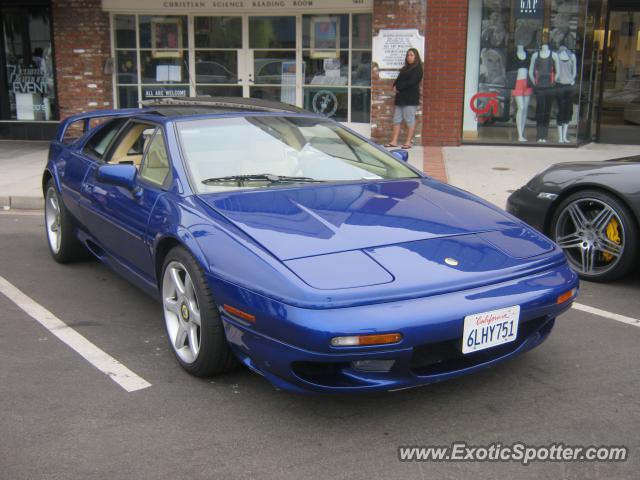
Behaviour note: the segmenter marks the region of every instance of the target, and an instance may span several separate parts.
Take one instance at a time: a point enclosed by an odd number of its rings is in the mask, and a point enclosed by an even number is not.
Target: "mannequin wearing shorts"
[[[517,108],[516,115],[516,124],[518,135],[518,141],[523,142],[528,141],[524,134],[526,126],[527,116],[531,96],[534,90],[529,86],[528,73],[529,64],[528,57],[523,45],[517,45],[516,55],[513,61],[515,65],[513,69],[517,71],[515,85],[510,95],[515,99]]]

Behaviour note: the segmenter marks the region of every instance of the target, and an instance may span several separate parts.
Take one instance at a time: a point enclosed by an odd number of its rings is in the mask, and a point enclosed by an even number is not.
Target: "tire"
[[[185,248],[178,246],[170,251],[164,261],[162,270],[161,285],[162,302],[167,336],[175,356],[182,367],[191,374],[198,377],[206,377],[227,372],[236,367],[238,363],[226,340],[224,329],[216,304],[206,282],[205,274],[196,260]]]
[[[597,190],[584,190],[575,193],[563,200],[554,211],[550,227],[550,236],[564,250],[570,264],[583,280],[605,282],[617,279],[625,275],[635,266],[638,245],[638,228],[635,218],[626,206],[617,198],[610,194]]]
[[[85,259],[89,256],[86,248],[77,238],[75,234],[75,226],[72,218],[66,209],[52,179],[50,179],[45,188],[45,210],[44,208],[45,231],[50,252],[55,261],[62,264]]]

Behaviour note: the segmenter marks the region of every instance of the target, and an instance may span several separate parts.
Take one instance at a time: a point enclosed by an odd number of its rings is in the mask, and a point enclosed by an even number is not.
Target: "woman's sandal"
[[[383,146],[386,148],[397,148],[399,145],[391,143],[388,143]]]
[[[412,145],[410,144],[403,144],[401,148],[406,150],[411,149]]]

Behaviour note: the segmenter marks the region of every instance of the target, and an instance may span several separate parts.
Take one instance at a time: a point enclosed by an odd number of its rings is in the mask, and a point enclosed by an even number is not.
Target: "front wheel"
[[[594,190],[584,190],[570,195],[559,205],[554,214],[551,226],[551,236],[564,251],[570,264],[584,280],[605,282],[617,279],[629,272],[635,263],[638,238],[638,229],[634,218],[626,206],[615,197],[607,193]]]
[[[179,363],[188,372],[200,378],[229,371],[236,365],[236,360],[227,343],[219,313],[207,284],[203,270],[190,253],[182,247],[176,247],[169,252],[164,262],[162,278],[162,299],[166,330],[169,342]]]

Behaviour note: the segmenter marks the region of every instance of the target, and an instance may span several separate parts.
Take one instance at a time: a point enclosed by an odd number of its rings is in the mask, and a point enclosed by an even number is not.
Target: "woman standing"
[[[418,50],[414,48],[410,48],[407,52],[405,58],[405,62],[393,84],[396,93],[395,100],[395,107],[393,121],[392,140],[384,146],[389,147],[397,147],[402,119],[406,123],[407,129],[407,136],[402,148],[407,149],[411,148],[415,129],[415,117],[420,101],[420,86],[423,76],[422,62]]]

